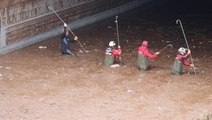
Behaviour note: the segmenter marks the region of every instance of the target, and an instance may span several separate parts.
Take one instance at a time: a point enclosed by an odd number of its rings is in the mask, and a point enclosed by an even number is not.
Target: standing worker
[[[75,35],[74,40],[70,40],[69,31],[67,28],[67,24],[65,22],[64,24],[64,28],[62,29],[61,42],[61,50],[62,54],[67,54],[73,56],[75,56],[75,54],[70,50],[71,44],[75,42],[77,39],[78,41],[78,37],[76,36]]]
[[[150,67],[150,59],[155,59],[159,53],[159,52],[154,53],[156,54],[152,54],[149,52],[148,45],[148,41],[144,40],[141,45],[138,49],[138,66],[139,70],[143,70],[145,71],[149,69]]]
[[[194,65],[189,63],[189,62],[185,60],[189,55],[191,52],[190,50],[182,47],[181,46],[178,50],[178,54],[176,58],[172,67],[172,74],[176,75],[180,75],[183,74],[183,65],[188,66],[189,66],[193,67]],[[187,53],[186,51],[187,49]]]
[[[119,62],[119,55],[120,55],[122,51],[120,46],[119,45],[117,50],[115,47],[115,45],[116,45],[114,41],[110,41],[109,43],[109,47],[106,49],[104,63],[106,65],[111,65],[117,62]]]

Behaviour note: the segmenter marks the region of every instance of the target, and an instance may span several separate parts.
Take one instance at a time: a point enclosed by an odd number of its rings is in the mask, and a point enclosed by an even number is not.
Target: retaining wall
[[[11,0],[8,0],[8,3],[2,8],[0,8],[0,54],[4,54],[29,45],[49,38],[54,37],[60,34],[60,30],[63,24],[58,18],[52,11],[48,9],[50,5],[69,26],[73,30],[82,27],[86,25],[94,23],[101,20],[129,10],[135,8],[153,0],[32,0],[18,1],[18,0],[11,2]]]

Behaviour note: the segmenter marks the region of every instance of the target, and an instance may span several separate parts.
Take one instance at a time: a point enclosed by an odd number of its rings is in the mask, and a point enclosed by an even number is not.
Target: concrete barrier
[[[2,17],[2,12],[1,15],[1,31],[0,50],[0,54],[4,54],[27,46],[56,36],[60,34],[62,23],[56,16],[53,12],[52,12],[43,8],[42,9],[47,12],[47,13],[36,16],[34,15],[30,15],[36,17],[29,18],[25,17],[26,19],[21,21],[17,17],[15,20],[19,21],[15,23],[12,19],[5,21],[6,18]],[[135,8],[143,5],[148,2],[153,0],[123,0],[120,4],[120,2],[116,0],[112,0],[109,2],[102,2],[102,0],[88,0],[88,2],[80,3],[79,4],[75,3],[71,8],[65,7],[65,9],[57,11],[63,20],[68,23],[69,27],[73,30],[77,29],[84,26],[97,22],[120,13],[122,13]],[[46,8],[51,3],[46,2]],[[4,9],[4,15],[6,13]],[[56,5],[51,5],[54,6]]]

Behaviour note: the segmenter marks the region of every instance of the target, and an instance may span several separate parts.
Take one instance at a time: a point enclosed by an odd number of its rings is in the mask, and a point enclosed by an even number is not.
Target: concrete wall
[[[59,15],[69,26],[73,30],[86,25],[91,24],[106,18],[113,16],[117,14],[134,8],[142,5],[147,2],[149,2],[152,0],[27,0],[23,1],[23,0],[12,2],[8,0],[8,3],[6,7],[0,9],[0,24],[0,54],[4,54],[37,42],[59,35],[62,23],[58,18],[52,11],[48,9],[48,6],[51,6]],[[11,5],[8,4],[11,3]]]

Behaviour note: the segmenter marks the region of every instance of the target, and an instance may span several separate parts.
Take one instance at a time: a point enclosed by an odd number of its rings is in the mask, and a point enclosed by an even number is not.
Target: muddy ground
[[[119,22],[121,46],[123,50],[121,67],[113,68],[103,65],[104,52],[110,40],[116,40],[116,32],[114,18],[110,18],[104,21],[73,31],[78,35],[81,42],[89,53],[82,53],[79,46],[76,42],[72,48],[78,55],[77,57],[72,57],[60,54],[59,43],[59,36],[30,46],[5,55],[0,56],[0,119],[3,120],[195,120],[208,114],[212,114],[212,51],[211,49],[212,45],[211,22],[212,16],[195,14],[188,14],[183,16],[163,13],[154,11],[146,11],[134,10],[119,16]],[[179,47],[186,47],[180,27],[175,22],[177,18],[181,18],[191,48],[195,66],[198,68],[195,76],[192,68],[184,67],[185,74],[181,76],[171,75],[170,67],[173,63]],[[152,69],[145,72],[137,70],[137,49],[140,43],[144,38],[150,42],[150,50],[154,52],[158,51],[168,44],[172,44],[174,48],[163,51],[156,59],[151,61]],[[45,46],[48,48],[39,48],[39,46]]]

